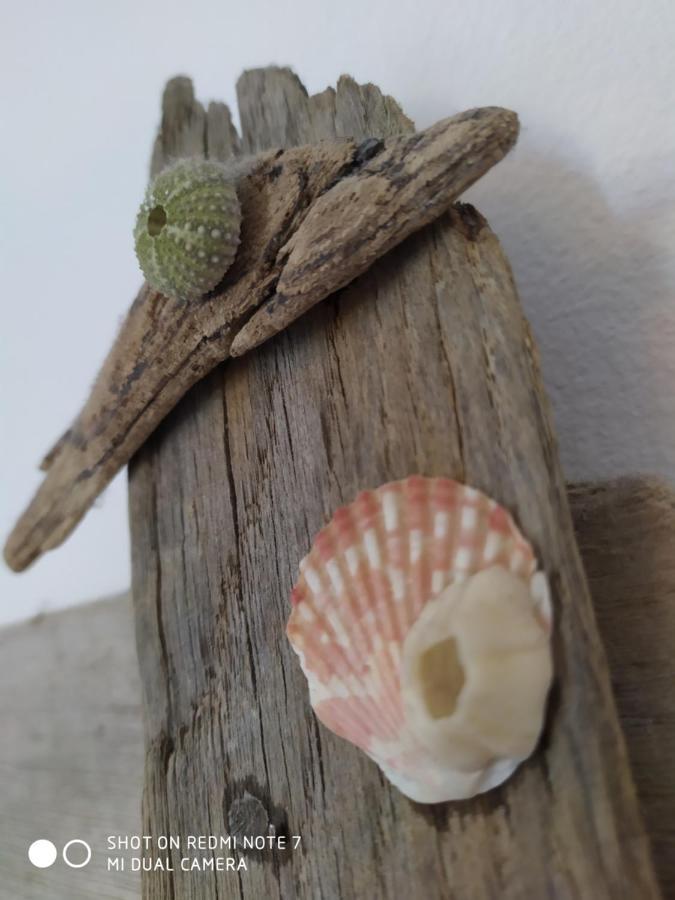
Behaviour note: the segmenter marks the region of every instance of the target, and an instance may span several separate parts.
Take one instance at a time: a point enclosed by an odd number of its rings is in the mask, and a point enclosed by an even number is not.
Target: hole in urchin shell
[[[150,236],[154,237],[160,234],[167,221],[167,217],[165,209],[161,206],[157,206],[152,209],[148,215],[147,226],[148,232]]]
[[[434,719],[447,718],[454,712],[459,695],[465,682],[464,673],[458,654],[457,643],[453,637],[449,637],[427,648],[419,660],[419,674],[423,697],[429,715]]]

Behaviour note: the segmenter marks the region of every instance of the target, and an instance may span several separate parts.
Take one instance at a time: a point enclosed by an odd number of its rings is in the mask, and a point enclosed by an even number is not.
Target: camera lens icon
[[[83,868],[90,862],[92,854],[91,847],[86,841],[79,839],[72,839],[65,844],[62,851],[62,857],[67,866],[74,868]],[[28,859],[36,868],[47,868],[53,865],[58,855],[57,848],[53,842],[45,839],[40,839],[33,842],[28,849]],[[77,847],[82,848],[77,851]]]
[[[72,839],[66,843],[62,851],[62,856],[65,863],[72,868],[82,868],[86,866],[91,859],[92,852],[89,844],[83,840],[79,839]],[[84,848],[84,860],[73,861],[68,853],[69,849],[75,846],[79,846]],[[75,859],[82,854],[80,853],[75,853]]]
[[[50,867],[55,861],[58,855],[56,846],[51,841],[44,839],[33,841],[28,850],[28,857],[33,866],[41,869]]]

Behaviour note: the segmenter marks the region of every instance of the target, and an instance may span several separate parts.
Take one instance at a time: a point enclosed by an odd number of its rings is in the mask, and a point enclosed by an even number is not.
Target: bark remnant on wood
[[[226,363],[190,392],[136,456],[130,474],[133,580],[147,735],[144,824],[145,833],[227,833],[230,812],[247,794],[260,800],[275,831],[302,835],[299,850],[249,858],[249,872],[198,879],[179,870],[144,875],[144,898],[393,898],[654,897],[658,894],[601,647],[576,544],[533,340],[519,305],[508,263],[483,217],[461,204],[377,262],[356,282],[250,356]],[[556,604],[555,655],[557,677],[541,747],[504,787],[475,800],[429,808],[410,803],[386,782],[373,762],[318,724],[308,705],[306,683],[283,632],[298,562],[334,509],[363,489],[413,472],[457,477],[489,493],[512,511],[551,578]],[[245,152],[256,152],[291,135],[297,141],[341,134],[384,136],[409,126],[384,100],[350,82],[310,99],[297,79],[284,69],[245,74],[238,86]],[[163,151],[181,153],[180,134]]]

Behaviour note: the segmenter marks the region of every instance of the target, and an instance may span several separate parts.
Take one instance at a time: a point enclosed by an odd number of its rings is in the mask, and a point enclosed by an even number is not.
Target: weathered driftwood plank
[[[130,871],[107,871],[105,834],[137,834],[140,829],[140,794],[143,765],[143,739],[140,718],[140,691],[131,631],[131,610],[127,596],[45,616],[0,632],[0,707],[13,724],[0,743],[0,838],[3,884],[15,900],[90,900],[94,887],[97,897],[138,898],[141,877]],[[569,494],[580,553],[588,575],[600,633],[607,650],[611,675],[635,781],[664,898],[675,899],[675,705],[672,688],[675,678],[673,643],[675,607],[675,558],[672,551],[675,528],[675,491],[651,479],[637,478],[574,486]],[[38,834],[61,843],[77,834],[92,843],[93,857],[86,874],[64,867],[37,871],[27,861],[26,847]]]
[[[196,304],[171,300],[144,285],[134,303],[80,415],[42,462],[46,478],[7,541],[5,556],[10,566],[19,571],[67,537],[103,489],[188,389],[229,355],[241,355],[279,331],[320,300],[345,285],[406,236],[438,217],[461,193],[506,154],[516,140],[519,124],[514,113],[498,108],[475,109],[443,121],[418,134],[391,137],[390,141],[340,139],[294,149],[269,151],[232,167],[243,216],[241,243],[236,259],[219,288]],[[165,141],[185,155],[222,155],[237,149],[229,114],[223,105],[212,104],[207,115],[194,99],[191,85],[184,77],[171,83],[165,97]],[[153,154],[154,166],[167,159],[159,142]],[[175,120],[167,122],[167,109]]]
[[[246,791],[259,800],[276,830],[302,835],[301,849],[249,859],[249,872],[198,878],[179,871],[146,876],[145,898],[301,897],[644,898],[658,895],[611,690],[573,531],[533,343],[517,299],[508,264],[487,224],[472,207],[460,206],[380,260],[354,284],[252,355],[217,370],[189,394],[136,456],[130,475],[133,581],[147,729],[145,829],[153,833],[226,833],[234,805],[239,816]],[[538,550],[556,593],[556,682],[541,748],[506,786],[480,799],[431,809],[413,805],[387,785],[372,762],[318,725],[308,707],[305,681],[284,637],[290,587],[312,537],[334,509],[362,489],[412,472],[456,476],[489,492],[510,508]],[[310,99],[291,73],[277,70],[247,73],[238,84],[245,150],[251,153],[292,133],[298,141],[334,133],[385,136],[408,125],[389,102],[363,102],[359,87],[345,80],[333,91]],[[180,135],[166,133],[164,153],[181,153]]]
[[[655,866],[664,897],[675,898],[675,624],[675,491],[655,478],[626,478],[614,481],[572,486],[569,493],[576,532],[588,578],[598,624],[607,655],[619,714],[626,737],[630,761],[651,842]]]
[[[0,631],[0,706],[3,724],[0,744],[0,896],[5,900],[87,900],[108,898],[138,900],[141,877],[127,866],[123,872],[107,870],[107,836],[139,834],[141,817],[140,795],[143,760],[143,742],[139,678],[134,647],[133,620],[130,598],[126,595],[48,615]],[[52,840],[59,850],[74,837],[88,841],[92,849],[91,863],[83,870],[70,868],[60,859],[51,868],[37,869],[28,861],[27,850],[32,842],[41,838]]]

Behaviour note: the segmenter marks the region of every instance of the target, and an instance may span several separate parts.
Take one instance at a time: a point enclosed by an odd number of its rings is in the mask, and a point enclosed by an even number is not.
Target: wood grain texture
[[[649,898],[658,894],[601,645],[576,544],[533,340],[521,311],[507,260],[484,219],[472,207],[458,206],[437,223],[409,238],[348,288],[252,354],[218,369],[187,396],[136,456],[130,474],[133,582],[147,730],[144,820],[148,832],[227,833],[230,808],[247,792],[262,803],[274,828],[303,836],[300,850],[249,858],[249,872],[196,879],[178,871],[146,877],[143,897],[460,898]],[[554,589],[556,682],[541,747],[504,787],[476,800],[428,808],[412,804],[390,787],[365,755],[321,728],[308,708],[306,684],[284,635],[290,589],[301,557],[334,509],[363,489],[413,472],[451,476],[475,484],[509,508],[540,555]],[[363,106],[334,97],[333,112],[313,121],[314,104],[292,73],[276,70],[245,75],[238,85],[245,152],[255,152],[291,133],[304,140],[320,131],[382,136],[408,127],[407,120],[377,114],[387,103]]]
[[[140,686],[135,650],[130,596],[123,596],[44,616],[0,631],[0,706],[3,720],[0,755],[0,896],[5,900],[136,900],[140,892],[140,875],[127,868],[124,872],[107,871],[107,834],[131,835],[140,833],[143,750]],[[48,870],[33,867],[26,856],[29,845],[38,838],[50,839],[60,849],[72,838],[86,839],[92,849],[91,863],[83,870],[69,868],[60,857]]]
[[[337,138],[294,149],[272,150],[239,160],[231,169],[242,210],[241,242],[235,261],[216,290],[197,301],[187,302],[166,298],[145,284],[132,306],[80,415],[42,461],[47,477],[8,538],[4,555],[10,567],[21,571],[44,552],[63,542],[104,488],[188,389],[229,355],[241,355],[279,331],[312,306],[362,273],[374,260],[439,215],[513,146],[519,129],[516,115],[495,107],[472,110],[444,120],[416,135],[390,136],[390,140]],[[207,113],[195,99],[188,78],[171,81],[165,94],[162,130],[153,150],[153,172],[178,156],[232,157],[240,148],[226,106],[212,103]]]
[[[599,628],[608,657],[613,687],[647,829],[651,840],[656,871],[665,897],[675,898],[675,490],[657,479],[627,478],[596,484],[571,486],[569,494],[579,546],[585,564]]]
[[[327,295],[327,285],[333,292],[354,280],[354,275],[363,273],[373,262],[423,225],[431,222],[449,208],[448,198],[455,199],[501,158],[514,143],[518,132],[517,119],[513,113],[493,107],[471,110],[440,122],[423,132],[400,138],[390,138],[381,152],[376,153],[378,142],[374,139],[360,143],[360,153],[375,153],[375,159],[358,168],[358,173],[342,179],[310,206],[302,222],[278,252],[286,262],[278,280],[275,294],[261,305],[243,326],[232,343],[231,356],[241,356],[283,329]]]
[[[57,613],[0,631],[0,707],[10,724],[0,745],[0,834],[2,883],[12,900],[88,900],[92,897],[131,900],[140,895],[140,876],[107,870],[101,863],[98,843],[108,831],[122,835],[139,831],[143,762],[140,686],[134,649],[129,598],[124,596]],[[568,488],[578,543],[589,581],[600,633],[605,645],[622,727],[664,898],[675,899],[675,726],[673,641],[675,609],[675,490],[651,478],[634,478]],[[48,837],[80,835],[93,843],[94,861],[88,876],[59,866],[41,873],[27,864],[26,846],[38,833]],[[264,806],[244,792],[227,811],[230,833],[264,832],[268,818]],[[253,823],[241,816],[252,812],[258,816]]]

